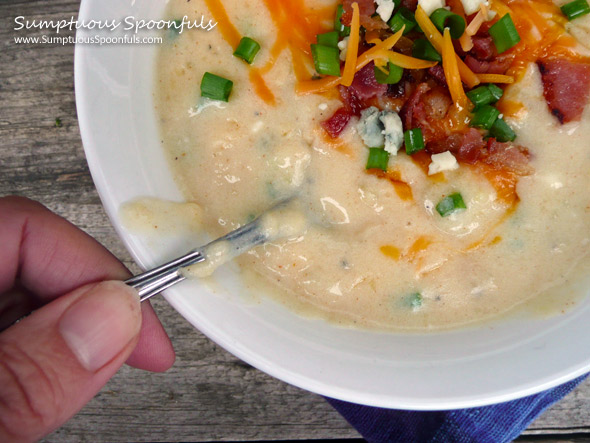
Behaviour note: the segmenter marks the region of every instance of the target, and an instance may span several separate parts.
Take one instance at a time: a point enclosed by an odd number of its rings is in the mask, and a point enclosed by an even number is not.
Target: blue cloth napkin
[[[545,410],[570,392],[589,375],[585,375],[555,388],[533,395],[504,403],[482,407],[458,410],[423,412],[386,409],[353,404],[329,398],[326,400],[369,442],[414,442],[418,443],[425,442],[434,443],[441,442],[472,443],[497,443],[510,442],[516,438]]]

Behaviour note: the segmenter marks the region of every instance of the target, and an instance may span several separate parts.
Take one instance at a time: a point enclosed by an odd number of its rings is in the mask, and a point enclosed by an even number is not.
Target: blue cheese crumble
[[[403,127],[402,122],[398,114],[393,111],[380,111],[375,107],[371,107],[362,111],[360,119],[357,125],[357,131],[363,142],[368,147],[383,147],[386,151],[392,155],[396,155],[404,142]]]

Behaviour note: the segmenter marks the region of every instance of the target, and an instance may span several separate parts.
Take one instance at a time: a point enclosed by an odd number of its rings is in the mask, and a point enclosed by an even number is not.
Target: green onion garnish
[[[261,47],[256,41],[248,37],[243,37],[240,42],[233,54],[235,56],[243,59],[249,64],[251,64]]]
[[[517,44],[521,40],[510,14],[506,14],[496,23],[490,27],[489,32],[499,53],[503,53]]]
[[[422,306],[423,302],[423,298],[421,294],[422,293],[415,292],[417,293],[410,294],[408,297],[408,302],[413,309],[416,310],[420,308]]]
[[[504,92],[501,88],[494,84],[489,83],[488,86],[490,92],[494,98],[494,102],[498,101],[503,96],[503,92]]]
[[[490,104],[494,102],[494,98],[491,92],[488,87],[484,85],[476,88],[466,93],[467,96],[472,103],[477,107],[478,107]]]
[[[387,170],[389,159],[390,154],[382,148],[369,148],[369,154],[366,166],[366,170],[373,169],[380,169],[384,171],[388,171]]]
[[[466,209],[466,206],[462,197],[461,193],[454,193],[444,198],[440,201],[436,207],[437,212],[443,217],[446,217],[454,212],[462,209]]]
[[[233,82],[222,77],[206,72],[203,77],[201,83],[201,96],[215,100],[218,100],[227,102],[233,87]]]
[[[442,58],[440,54],[436,50],[428,40],[424,39],[418,39],[414,41],[412,49],[412,56],[420,59],[433,61],[442,62]]]
[[[389,74],[385,74],[379,67],[375,66],[374,69],[375,78],[379,84],[397,84],[401,80],[403,73],[403,68],[400,67],[388,61],[387,69]]]
[[[340,34],[336,31],[326,32],[328,33],[318,34],[317,37],[317,43],[320,45],[332,47],[338,47],[339,35]]]
[[[503,94],[503,90],[495,85],[491,84],[487,85],[480,86],[466,93],[467,96],[477,108],[482,106],[491,104],[497,102],[501,98]]]
[[[405,147],[407,155],[411,155],[424,149],[425,147],[422,131],[420,128],[416,128],[409,130],[405,131],[404,136]]]
[[[451,37],[453,39],[459,39],[464,33],[466,26],[465,19],[458,15],[444,8],[438,8],[430,14],[430,19],[439,30],[443,33],[445,28],[449,28]]]
[[[475,113],[471,119],[470,126],[479,128],[489,130],[497,119],[501,113],[497,109],[489,105],[484,105],[479,108]]]
[[[338,48],[315,44],[311,44],[311,50],[315,67],[318,74],[337,76],[340,76],[340,52]]]
[[[571,2],[564,5],[560,8],[562,12],[570,21],[576,18],[590,13],[590,6],[586,0],[575,0]]]
[[[405,35],[411,31],[417,24],[413,13],[408,9],[402,6],[389,21],[388,24],[394,33],[398,31],[405,25],[403,35]]]
[[[346,26],[341,23],[341,17],[343,16],[344,12],[344,8],[342,4],[341,4],[337,6],[337,11],[334,23],[334,30],[338,32],[340,36],[341,37],[345,37],[350,35],[350,27]]]
[[[502,142],[510,142],[516,140],[516,134],[508,124],[501,118],[497,118],[493,125],[491,126],[490,131],[490,135],[494,137],[497,141]]]

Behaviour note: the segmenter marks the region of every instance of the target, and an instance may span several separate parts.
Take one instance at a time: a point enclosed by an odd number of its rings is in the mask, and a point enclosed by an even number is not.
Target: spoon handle
[[[206,245],[191,251],[184,255],[158,267],[128,279],[125,283],[139,290],[140,300],[142,302],[160,293],[166,289],[186,279],[180,269],[208,260],[208,253],[216,245],[226,241],[229,247],[222,260],[218,262],[217,266],[266,241],[268,237],[261,229],[259,218],[217,239]]]
[[[126,284],[135,288],[139,291],[140,301],[142,302],[156,295],[175,284],[187,278],[180,273],[179,269],[188,266],[204,261],[206,259],[201,252],[196,249],[182,256],[158,267],[133,277],[125,281]]]

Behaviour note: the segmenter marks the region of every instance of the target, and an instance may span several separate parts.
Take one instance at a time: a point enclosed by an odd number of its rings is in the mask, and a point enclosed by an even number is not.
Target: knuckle
[[[47,373],[45,369],[37,362],[35,358],[13,343],[2,340],[0,344],[0,441],[3,434],[17,439],[38,438],[46,431],[53,427],[65,398],[64,390],[59,384],[59,378]]]

